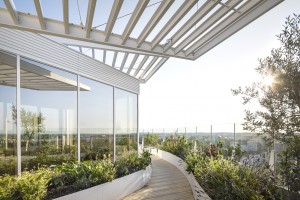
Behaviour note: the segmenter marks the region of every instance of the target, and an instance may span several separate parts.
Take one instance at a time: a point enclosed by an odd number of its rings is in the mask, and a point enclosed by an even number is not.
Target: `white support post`
[[[117,59],[118,51],[115,51],[114,54],[112,65],[112,67],[115,67],[116,59]]]
[[[137,144],[138,154],[142,153],[140,152],[139,143],[139,96],[137,93]]]
[[[20,87],[20,55],[17,55],[17,75],[17,86],[16,95],[17,99],[16,100],[17,118],[17,170],[18,176],[21,176],[21,116],[20,118],[21,111],[20,113],[21,108]]]
[[[81,138],[80,125],[80,75],[77,75],[77,135],[78,133],[77,140],[77,145],[78,149],[77,150],[78,162],[81,162],[81,151],[80,142]]]
[[[113,160],[115,163],[116,159],[116,123],[115,125],[116,121],[116,117],[115,102],[115,87],[113,87]]]

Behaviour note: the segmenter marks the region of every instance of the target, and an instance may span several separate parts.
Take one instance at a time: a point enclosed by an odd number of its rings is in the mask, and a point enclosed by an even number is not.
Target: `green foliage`
[[[120,177],[133,173],[142,169],[146,169],[146,168],[151,162],[150,152],[144,151],[140,157],[138,155],[136,151],[128,151],[130,152],[125,152],[121,158],[117,160],[115,164],[117,172],[117,177]]]
[[[161,144],[160,148],[165,151],[167,151],[183,159],[185,159],[185,158],[192,149],[193,145],[193,144],[190,140],[189,142],[185,136],[172,136],[170,137],[165,139],[165,141]]]
[[[80,163],[65,163],[49,168],[40,168],[34,171],[34,170],[22,172],[21,177],[9,175],[0,176],[0,199],[9,200],[15,199],[26,200],[51,199],[55,198],[75,192],[97,185],[114,180],[117,174],[120,177],[146,168],[151,162],[150,154],[149,152],[145,152],[139,157],[136,152],[127,152],[118,162],[114,163],[112,162],[110,157],[104,156],[104,160],[87,161]],[[128,170],[123,171],[124,167]]]
[[[54,177],[57,172],[56,170],[52,170],[48,168],[42,168],[35,171],[29,171],[23,172],[21,177],[13,176],[6,175],[0,178],[0,199],[11,199],[32,200],[39,200],[46,196],[48,184],[50,180]]]
[[[144,145],[147,146],[152,146],[154,147],[158,145],[159,135],[157,134],[149,134],[149,133],[145,136],[144,141]]]
[[[296,192],[300,191],[300,136],[295,136],[295,139],[289,144],[288,144],[286,149],[281,153],[280,158],[280,174],[282,174],[283,175],[285,184],[289,187],[290,190]]]
[[[274,199],[277,194],[277,190],[272,173],[268,170],[263,168],[258,170],[242,166],[230,160],[225,160],[220,157],[216,158],[209,157],[202,154],[196,153],[192,153],[187,156],[185,161],[187,164],[187,171],[193,173],[195,177],[201,186],[212,199]]]
[[[5,159],[0,159],[0,176],[5,174],[9,174],[12,175],[16,173],[17,164],[16,157],[13,157]]]

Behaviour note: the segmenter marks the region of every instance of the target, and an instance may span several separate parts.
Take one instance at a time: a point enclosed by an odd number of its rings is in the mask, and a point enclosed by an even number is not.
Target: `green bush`
[[[165,139],[165,140],[160,147],[160,149],[171,153],[183,159],[187,156],[192,149],[193,145],[193,144],[190,140],[189,142],[185,136],[173,136],[171,137]]]
[[[149,133],[145,136],[144,141],[144,145],[147,146],[154,146],[154,147],[158,144],[159,136],[158,134],[149,134]]]
[[[50,180],[54,177],[57,172],[56,170],[52,170],[48,168],[42,168],[35,171],[27,171],[23,172],[21,177],[13,176],[6,175],[0,178],[0,199],[10,199],[31,200],[39,200],[46,196],[48,184]]]
[[[193,173],[196,179],[206,192],[212,199],[274,199],[278,197],[278,190],[275,184],[274,176],[269,169],[256,169],[242,166],[230,160],[226,160],[220,157],[214,158],[199,154],[194,152],[195,153],[191,153],[186,157],[187,171]]]
[[[117,172],[117,177],[121,177],[135,172],[146,168],[151,162],[150,153],[146,151],[142,153],[143,154],[139,157],[136,151],[128,151],[130,152],[125,152],[121,158],[117,160],[115,164]]]
[[[49,168],[40,168],[34,171],[34,170],[22,172],[21,177],[9,175],[0,176],[0,200],[10,200],[14,199],[23,200],[52,199],[97,185],[114,180],[117,174],[120,177],[146,168],[151,162],[150,153],[145,152],[139,157],[136,152],[127,152],[114,164],[109,157],[104,157],[104,160],[88,161],[80,163],[66,163]],[[123,172],[125,167],[128,171]]]

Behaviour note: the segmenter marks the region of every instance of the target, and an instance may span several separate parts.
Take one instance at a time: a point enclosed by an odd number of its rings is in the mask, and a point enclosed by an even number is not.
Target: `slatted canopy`
[[[87,1],[75,0],[62,0],[55,10],[51,11],[61,18],[49,17],[45,10],[48,5],[42,5],[46,1],[32,0],[32,13],[21,11],[13,0],[3,0],[4,4],[0,8],[0,26],[29,31],[44,35],[71,48],[75,49],[136,78],[142,83],[147,82],[155,73],[170,57],[174,57],[191,60],[195,60],[226,39],[283,1],[283,0],[163,0],[91,0]],[[80,17],[80,21],[73,23],[75,15]],[[71,6],[77,3],[77,7]],[[100,24],[101,20],[105,23]]]

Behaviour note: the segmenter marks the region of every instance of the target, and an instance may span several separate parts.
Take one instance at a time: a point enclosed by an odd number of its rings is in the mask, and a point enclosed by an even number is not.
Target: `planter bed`
[[[64,196],[55,199],[58,200],[80,200],[84,199],[93,200],[114,200],[121,199],[146,185],[149,181],[151,176],[152,170],[151,165],[150,165],[145,169],[147,170],[141,170],[132,174],[116,179],[111,182],[109,182],[96,186],[77,192]]]

